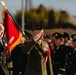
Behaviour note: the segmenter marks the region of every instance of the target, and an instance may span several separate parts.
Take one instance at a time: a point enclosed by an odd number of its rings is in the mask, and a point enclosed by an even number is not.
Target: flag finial
[[[4,2],[2,1],[1,0],[0,5],[1,5],[7,9]]]

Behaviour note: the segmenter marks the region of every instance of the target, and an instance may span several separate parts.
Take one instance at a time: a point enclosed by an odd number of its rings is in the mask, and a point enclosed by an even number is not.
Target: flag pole
[[[22,0],[22,29],[24,32],[24,0]]]

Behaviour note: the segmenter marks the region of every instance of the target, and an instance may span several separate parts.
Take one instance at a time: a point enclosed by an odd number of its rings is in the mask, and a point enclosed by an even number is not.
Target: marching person
[[[71,37],[69,33],[65,32],[63,33],[64,39],[64,44],[67,46],[71,46],[72,41],[70,40],[70,36]]]
[[[4,27],[1,23],[0,26],[0,75],[9,75],[9,71],[7,69],[6,64],[5,66],[6,62],[6,58],[4,57],[6,57],[5,52],[5,46],[3,40],[4,31]],[[5,58],[5,59],[4,60],[4,58]]]
[[[13,65],[13,75],[24,75],[24,73],[26,66],[27,62],[27,58],[26,54],[24,54],[22,50],[24,46],[24,44],[26,41],[25,35],[24,37],[23,35],[22,41],[12,50],[11,54]]]
[[[43,42],[43,43],[42,45],[43,37],[44,33],[43,28],[41,24],[37,24],[39,25],[33,25],[33,39],[27,42],[24,47],[23,52],[27,54],[27,57],[28,59],[25,71],[25,74],[23,75],[50,75],[52,74],[48,74],[47,71],[46,65],[47,61],[49,58],[48,57],[50,56],[50,52],[48,44],[47,44]],[[51,69],[50,66],[49,69]],[[49,65],[51,65],[50,63]],[[44,47],[46,48],[43,48]]]
[[[76,34],[74,34],[70,37],[72,37],[72,42],[73,40],[72,45],[70,49],[71,49],[71,50],[68,55],[68,60],[66,66],[66,75],[76,75]]]
[[[65,46],[64,41],[63,35],[57,32],[57,33],[54,34],[56,47],[54,51],[53,52],[53,58],[52,56],[53,60],[53,65],[54,75],[64,75],[65,73],[66,64],[68,52],[69,52],[68,46]]]

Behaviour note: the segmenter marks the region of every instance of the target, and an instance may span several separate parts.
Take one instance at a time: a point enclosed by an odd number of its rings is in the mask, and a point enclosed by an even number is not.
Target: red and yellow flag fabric
[[[6,49],[10,51],[11,52],[16,45],[22,40],[22,33],[21,35],[20,31],[16,25],[13,19],[9,13],[7,9],[4,8],[2,13],[2,17],[3,23],[5,29],[5,33],[7,41],[7,45]]]

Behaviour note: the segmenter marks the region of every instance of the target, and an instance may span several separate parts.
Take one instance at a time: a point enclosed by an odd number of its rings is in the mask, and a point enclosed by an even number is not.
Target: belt
[[[60,70],[65,71],[65,69],[63,68],[59,68]]]
[[[53,65],[58,65],[60,63],[53,63]]]

